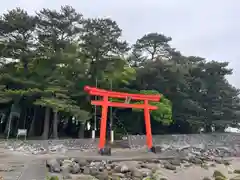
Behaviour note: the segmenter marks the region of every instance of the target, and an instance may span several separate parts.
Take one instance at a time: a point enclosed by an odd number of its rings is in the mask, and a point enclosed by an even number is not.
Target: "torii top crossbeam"
[[[110,91],[93,87],[87,86],[85,86],[84,89],[84,91],[91,95],[99,96],[103,96],[107,95],[109,97],[115,98],[119,98],[124,99],[129,97],[134,100],[146,100],[158,102],[160,99],[160,95],[153,95],[137,94],[133,94],[120,92]]]
[[[149,105],[149,101],[156,101],[154,102],[160,101],[160,95],[154,95],[134,94],[120,92],[110,91],[93,87],[87,86],[85,86],[84,89],[89,95],[95,96],[99,96],[103,97],[103,99],[98,101],[94,100],[91,101],[91,104],[94,105],[102,106],[102,115],[101,119],[100,136],[99,148],[100,150],[104,148],[105,142],[106,130],[106,126],[108,107],[114,107],[129,108],[133,108],[144,109],[144,113],[146,129],[146,135],[147,145],[150,150],[152,147],[152,135],[151,131],[150,114],[150,110],[156,110],[157,108],[158,107]],[[144,101],[144,103],[142,104],[133,104],[117,102],[113,102],[109,101],[109,98],[130,99]]]

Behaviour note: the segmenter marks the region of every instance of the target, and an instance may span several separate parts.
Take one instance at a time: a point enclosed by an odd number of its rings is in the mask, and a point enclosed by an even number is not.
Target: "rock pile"
[[[204,146],[202,147],[190,146],[176,147],[171,146],[162,148],[162,153],[167,153],[168,151],[168,155],[172,155],[177,154],[181,156],[195,156],[212,157],[235,157],[239,155],[238,152],[233,149],[226,147],[208,147]]]
[[[85,139],[66,139],[62,140],[35,140],[23,141],[17,140],[9,141],[5,144],[5,148],[6,148],[12,151],[25,153],[28,154],[35,154],[56,153],[64,153],[69,150],[87,151],[91,151],[96,150],[97,146],[97,145],[96,141]]]
[[[5,148],[15,152],[19,152],[27,154],[42,154],[47,153],[47,149],[42,146],[39,144],[28,144],[24,142],[15,142],[11,143],[7,143],[5,144]]]
[[[209,167],[213,167],[216,163],[219,164],[229,165],[229,161],[219,158],[211,159],[203,157],[198,156],[184,158],[175,158],[167,160],[162,160],[156,159],[141,161],[127,161],[123,162],[101,161],[93,161],[81,159],[74,158],[62,159],[51,159],[47,160],[46,165],[50,173],[60,173],[63,179],[89,179],[110,180],[108,179],[117,180],[121,179],[130,180],[147,180],[151,179],[160,180],[168,179],[161,174],[161,169],[166,169],[174,173],[181,169],[188,168],[192,166],[199,166],[207,170]]]
[[[67,147],[66,147],[63,145],[53,145],[46,148],[43,145],[39,144],[33,144],[22,142],[13,142],[15,143],[10,143],[5,145],[5,148],[15,152],[18,152],[26,154],[34,154],[34,155],[50,153],[65,153],[67,151]]]
[[[48,159],[46,164],[50,172],[55,173],[61,173],[63,179],[72,179],[73,177],[77,177],[80,179],[84,177],[85,178],[92,179],[107,180],[111,179],[115,180],[122,179],[126,179],[133,180],[131,179],[141,180],[147,177],[149,177],[153,175],[154,171],[153,167],[150,167],[153,169],[149,169],[141,164],[140,162],[124,163],[125,162],[114,163],[110,161],[105,161],[97,162],[78,159],[61,159],[63,160],[55,159],[50,159],[49,161]]]

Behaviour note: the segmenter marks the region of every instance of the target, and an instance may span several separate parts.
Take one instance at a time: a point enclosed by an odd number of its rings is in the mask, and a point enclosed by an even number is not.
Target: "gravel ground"
[[[240,145],[238,149],[239,141],[239,137],[232,138],[232,135],[228,135],[226,139],[225,135],[216,137],[225,137],[220,140],[225,142],[217,146],[209,146],[203,145],[207,142],[204,134],[202,139],[205,141],[199,140],[199,135],[186,139],[181,137],[180,139],[176,136],[171,137],[174,143],[170,143],[169,136],[166,138],[166,143],[163,143],[164,137],[159,138],[163,146],[162,152],[155,154],[146,151],[146,148],[142,148],[146,141],[141,137],[132,137],[131,142],[134,149],[120,149],[114,148],[112,151],[112,156],[98,156],[96,149],[96,142],[86,140],[82,141],[78,140],[40,141],[30,141],[25,143],[21,142],[8,142],[8,149],[4,149],[4,144],[0,143],[0,175],[6,180],[43,180],[48,174],[46,166],[46,162],[50,159],[54,160],[67,159],[66,163],[69,163],[68,159],[78,159],[91,161],[100,161],[105,162],[113,160],[116,166],[120,165],[127,169],[135,168],[139,168],[139,165],[146,163],[150,166],[146,167],[141,167],[141,172],[134,171],[135,175],[144,172],[153,172],[153,168],[160,174],[156,180],[159,180],[164,177],[168,180],[201,180],[205,177],[213,179],[212,175],[215,170],[219,170],[229,179],[238,175],[232,171],[240,168],[240,159],[236,157],[234,158],[228,158],[233,155],[240,157]],[[172,167],[172,160],[176,162],[177,160],[186,156],[190,157],[205,156],[212,160],[207,160],[200,164],[192,163],[188,166],[189,161],[183,162],[177,165],[175,164],[173,169],[166,168],[164,163],[170,163],[170,167]],[[91,173],[84,173],[70,174],[72,179],[75,180],[80,180],[88,179],[93,177]],[[215,163],[213,157],[217,157],[219,156],[225,157],[223,159],[231,160],[230,165],[227,166],[222,163]],[[125,176],[127,175],[120,171],[117,176]],[[158,160],[157,163],[152,161],[153,159]],[[61,173],[57,173],[58,176],[62,177]],[[212,144],[216,144],[214,140]],[[191,147],[186,147],[190,145],[191,143]],[[116,174],[115,170],[112,169]]]
[[[32,155],[24,155],[18,152],[12,152],[5,149],[0,148],[0,173],[4,180],[44,180],[44,177],[46,177],[47,173],[45,166],[46,160],[52,158],[63,158],[72,157],[84,159],[97,160],[108,160],[119,161],[118,163],[128,164],[128,166],[136,165],[136,162],[152,159],[166,159],[166,156],[161,158],[161,155],[155,154],[150,153],[143,150],[134,150],[136,151],[117,149],[113,151],[112,156],[100,156],[95,152],[87,152],[69,151],[63,155],[56,154]],[[187,168],[182,166],[177,167],[176,171],[168,170],[160,166],[158,167],[158,171],[165,177],[169,180],[180,180],[178,179],[187,180],[202,180],[204,176],[212,178],[213,170],[219,170],[225,175],[230,178],[237,176],[233,172],[236,168],[240,169],[240,158],[227,158],[231,160],[231,165],[227,166],[221,164],[217,164],[213,167],[209,165],[208,169],[203,168],[198,165],[193,165]],[[84,175],[72,175],[73,180],[84,179],[90,175]],[[173,159],[173,157],[169,157],[167,158]],[[122,161],[126,160],[127,162]],[[132,160],[135,159],[135,161]]]

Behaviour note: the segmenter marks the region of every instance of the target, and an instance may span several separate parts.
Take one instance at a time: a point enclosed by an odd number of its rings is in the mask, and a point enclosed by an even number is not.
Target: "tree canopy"
[[[109,18],[86,18],[72,7],[63,5],[60,10],[43,9],[32,15],[28,14],[25,10],[18,8],[9,11],[0,17],[0,56],[0,105],[1,125],[0,129],[2,133],[7,133],[7,127],[12,127],[9,135],[15,136],[17,128],[27,128],[29,137],[41,136],[45,139],[52,137],[57,138],[61,136],[89,136],[85,130],[87,121],[93,125],[95,118],[99,119],[101,112],[99,108],[94,109],[90,104],[90,98],[83,90],[83,85],[97,86],[101,88],[133,93],[152,94],[161,94],[161,102],[151,103],[159,108],[151,113],[151,121],[153,125],[153,133],[197,133],[203,128],[206,132],[217,131],[222,131],[229,126],[237,126],[239,122],[239,90],[228,82],[226,77],[232,74],[232,70],[228,66],[228,62],[220,62],[201,57],[187,56],[183,54],[170,45],[172,38],[157,32],[145,34],[133,44],[129,44],[122,37],[122,30],[115,21]],[[113,117],[114,127],[118,133],[138,134],[145,133],[143,115],[142,111],[127,109],[112,108],[110,117]]]

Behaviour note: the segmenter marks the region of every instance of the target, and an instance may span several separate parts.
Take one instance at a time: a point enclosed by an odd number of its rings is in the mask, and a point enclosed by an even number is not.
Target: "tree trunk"
[[[4,133],[5,134],[8,139],[10,135],[12,130],[12,116],[13,118],[11,111],[10,114],[9,114],[7,122]]]
[[[225,127],[223,126],[217,125],[219,126],[215,126],[215,132],[221,132],[221,133],[225,132]]]
[[[78,134],[78,138],[84,138],[84,133],[85,123],[81,123],[79,129]]]
[[[42,135],[42,139],[48,139],[49,131],[49,126],[50,122],[49,124],[50,118],[50,108],[48,107],[47,106],[45,112],[44,127]]]
[[[4,134],[7,135],[8,133],[9,127],[11,130],[12,121],[11,123],[12,119],[12,112],[11,114],[14,104],[12,104],[7,113],[6,114],[5,120],[6,119],[7,120],[4,131]]]
[[[54,139],[58,139],[58,112],[56,111],[54,111],[53,127],[53,137]]]
[[[31,124],[28,135],[29,137],[34,136],[35,136],[35,123],[36,125],[35,121],[36,123],[37,108],[38,107],[34,107],[34,114],[32,119]]]
[[[11,120],[11,113],[7,116],[9,117],[5,119],[7,119],[7,122],[4,130],[4,134],[7,134],[8,132],[9,127],[11,127],[10,122],[11,124],[10,118]]]
[[[208,124],[210,125],[206,125],[205,128],[205,133],[211,133],[212,131],[212,125]]]

